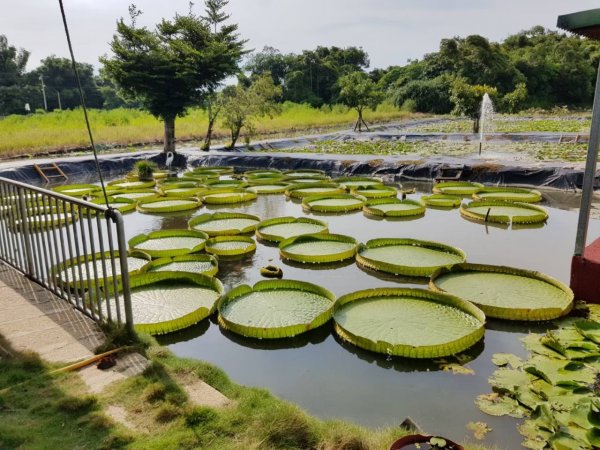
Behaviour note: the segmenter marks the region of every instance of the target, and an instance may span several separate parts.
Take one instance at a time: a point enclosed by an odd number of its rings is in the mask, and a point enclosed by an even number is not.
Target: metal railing
[[[122,216],[118,210],[99,205],[34,186],[0,177],[0,259],[65,300],[96,321],[126,326],[129,331],[133,329],[128,270],[127,249]]]

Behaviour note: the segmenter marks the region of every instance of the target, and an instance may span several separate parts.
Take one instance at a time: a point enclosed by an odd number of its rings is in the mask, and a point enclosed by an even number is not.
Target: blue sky
[[[513,33],[538,25],[554,29],[558,15],[600,6],[596,0],[331,0],[230,0],[227,11],[232,15],[231,20],[239,24],[241,36],[249,40],[248,47],[259,50],[268,45],[287,53],[314,48],[318,45],[361,46],[370,54],[371,68],[405,63],[409,59],[419,59],[426,53],[437,50],[439,41],[446,37],[480,34],[494,40],[501,40]],[[57,0],[38,0],[28,1],[0,0],[0,34],[5,34],[11,44],[31,51],[29,70],[38,65],[40,60],[49,55],[68,56]],[[64,0],[77,59],[98,66],[98,57],[109,51],[108,45],[114,32],[117,18],[127,15],[128,0]],[[163,17],[172,17],[175,12],[185,13],[188,9],[188,0],[135,0],[135,4],[144,12],[138,23],[151,27]],[[194,8],[198,12],[202,12],[203,2],[196,0]]]

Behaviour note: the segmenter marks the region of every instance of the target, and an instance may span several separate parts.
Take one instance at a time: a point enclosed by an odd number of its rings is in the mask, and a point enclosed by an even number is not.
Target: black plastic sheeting
[[[198,152],[186,151],[177,154],[172,167],[182,170],[189,166],[235,166],[241,171],[258,168],[273,168],[282,170],[303,169],[315,169],[322,170],[333,176],[366,175],[380,176],[397,181],[409,180],[420,181],[429,181],[441,175],[445,169],[454,168],[462,170],[461,180],[503,185],[521,185],[547,187],[565,190],[571,190],[582,187],[583,170],[567,166],[553,165],[539,165],[532,166],[470,160],[459,160],[455,158],[411,161],[390,157],[357,157],[338,155],[296,154],[274,154],[243,152],[210,152],[206,154]],[[144,152],[133,154],[103,155],[100,159],[100,166],[105,179],[110,180],[122,176],[132,170],[137,161],[147,159],[157,162],[158,166],[164,169],[165,155],[160,152]],[[98,181],[95,162],[92,157],[54,159],[69,178],[68,183]],[[33,161],[22,161],[0,168],[0,176],[34,185],[44,185],[43,181],[33,167]],[[595,187],[600,188],[600,172],[597,172]],[[37,161],[38,165],[48,161]]]

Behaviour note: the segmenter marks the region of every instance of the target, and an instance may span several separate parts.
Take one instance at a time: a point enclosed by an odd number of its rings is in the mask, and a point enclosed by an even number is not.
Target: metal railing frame
[[[123,218],[118,210],[20,182],[0,177],[0,259],[58,296],[68,301],[76,308],[96,321],[114,323],[125,326],[129,333],[133,333],[133,325],[126,242]],[[124,319],[121,312],[120,296],[122,296]],[[116,276],[119,263],[120,275]],[[114,241],[113,232],[116,236],[116,247]],[[79,261],[76,265],[67,262]],[[82,268],[85,264],[85,277]],[[105,307],[99,306],[103,301]]]

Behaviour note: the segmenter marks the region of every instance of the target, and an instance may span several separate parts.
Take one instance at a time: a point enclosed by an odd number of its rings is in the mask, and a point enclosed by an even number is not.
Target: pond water
[[[404,359],[372,353],[343,342],[335,336],[330,324],[297,338],[276,340],[247,339],[220,329],[214,317],[183,331],[160,337],[159,341],[180,356],[199,358],[221,367],[236,383],[266,388],[279,397],[292,401],[317,417],[346,419],[372,427],[400,424],[408,415],[428,432],[464,442],[471,436],[465,427],[469,421],[487,422],[492,429],[485,442],[504,448],[518,448],[521,441],[513,419],[491,417],[480,412],[474,404],[476,395],[491,392],[487,380],[494,370],[491,358],[494,353],[507,352],[525,356],[525,352],[519,339],[529,332],[544,332],[550,324],[510,323],[489,319],[484,339],[460,357],[475,374],[460,375],[440,370],[439,362]],[[468,262],[505,265],[541,271],[568,284],[577,217],[576,211],[564,209],[578,200],[573,193],[553,191],[545,203],[550,217],[546,225],[510,227],[485,225],[466,220],[460,216],[458,209],[446,210],[427,209],[425,216],[413,220],[376,219],[359,212],[340,215],[304,213],[299,202],[287,200],[283,195],[260,195],[257,200],[247,204],[203,207],[195,212],[154,215],[133,212],[124,216],[128,239],[139,233],[163,229],[185,229],[190,217],[212,211],[242,212],[256,215],[263,219],[281,216],[311,216],[327,222],[331,233],[347,234],[362,242],[379,237],[424,239],[438,241],[460,248],[466,253]],[[361,289],[390,286],[425,287],[426,280],[403,279],[365,271],[352,262],[335,265],[302,265],[282,262],[276,246],[259,242],[255,254],[235,261],[221,261],[217,276],[228,289],[246,283],[251,285],[260,280],[259,268],[271,264],[281,266],[285,278],[308,281],[325,287],[338,296]],[[418,191],[412,198],[431,192],[430,184],[414,184]],[[591,220],[590,236],[600,235],[600,221]],[[404,183],[403,188],[414,186]]]

